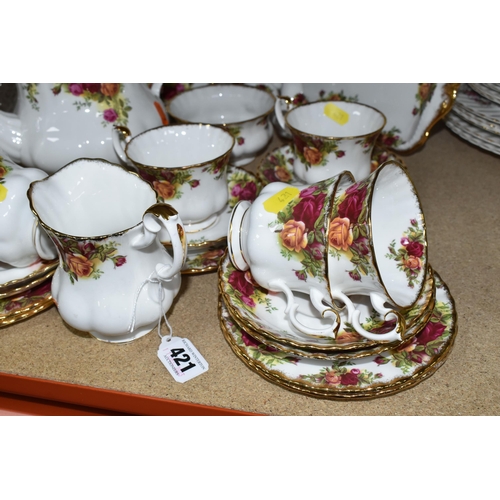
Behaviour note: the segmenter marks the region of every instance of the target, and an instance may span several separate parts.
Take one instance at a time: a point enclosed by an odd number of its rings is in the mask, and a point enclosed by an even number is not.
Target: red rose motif
[[[240,200],[245,200],[252,201],[256,198],[257,188],[255,182],[247,182],[243,187],[239,184],[234,186],[231,191],[231,196],[238,198]]]
[[[422,331],[422,332],[418,334],[417,339],[418,344],[422,345],[426,345],[430,342],[438,338],[442,335],[446,328],[446,326],[440,323],[436,323],[429,321]]]
[[[320,215],[325,202],[326,194],[322,193],[316,196],[312,196],[308,195],[304,197],[302,192],[300,195],[301,200],[293,209],[293,216],[294,220],[303,222],[308,230],[313,230],[316,221]]]
[[[256,347],[260,346],[259,345],[251,336],[244,331],[242,331],[242,339],[243,343],[247,346]]]
[[[424,245],[418,242],[414,241],[410,241],[406,246],[406,250],[408,254],[416,257],[420,257],[423,255],[424,251]]]
[[[254,292],[254,288],[251,283],[249,283],[245,277],[245,273],[241,271],[235,270],[230,274],[228,281],[233,288],[239,291],[242,295],[246,297],[250,297]]]
[[[365,199],[367,190],[366,186],[363,186],[358,190],[359,185],[355,185],[346,190],[346,198],[340,204],[338,208],[338,213],[339,217],[344,218],[348,218],[352,222],[357,221],[360,214],[363,208],[363,204]]]
[[[85,83],[81,84],[84,90],[86,90],[92,93],[95,93],[100,92],[101,88],[101,84],[99,83]]]
[[[358,374],[352,371],[345,374],[341,375],[341,384],[344,385],[357,385],[358,383]]]
[[[114,109],[110,108],[109,108],[105,110],[103,114],[104,119],[109,122],[114,122],[118,118],[118,114],[117,113]]]
[[[119,267],[125,264],[126,262],[126,257],[124,256],[120,256],[115,259],[114,260],[115,266],[118,267]]]
[[[82,84],[76,83],[70,83],[68,87],[72,95],[78,96],[82,94],[84,90]]]

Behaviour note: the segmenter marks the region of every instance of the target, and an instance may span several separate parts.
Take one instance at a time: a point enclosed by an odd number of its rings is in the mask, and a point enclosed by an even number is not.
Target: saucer
[[[21,293],[4,298],[0,298],[0,327],[9,326],[22,320],[27,319],[51,307],[54,303],[51,292],[51,277],[46,277],[44,282]]]
[[[227,245],[227,229],[233,207],[240,201],[244,200],[253,201],[259,194],[261,187],[260,183],[255,175],[241,167],[229,166],[227,179],[228,183],[228,203],[216,216],[213,223],[208,227],[196,232],[186,232],[188,255],[180,274],[202,274],[215,271]],[[167,241],[162,242],[168,250],[171,244]]]
[[[284,182],[293,185],[300,186],[304,186],[306,183],[297,177],[294,172],[294,164],[297,160],[290,143],[276,148],[264,157],[258,166],[256,174],[259,181],[264,186],[272,182]],[[388,160],[395,160],[404,165],[403,159],[376,143],[372,153],[371,166],[372,173],[380,165]]]
[[[225,338],[233,351],[243,362],[246,366],[269,381],[287,389],[309,396],[330,399],[366,399],[391,395],[412,387],[431,376],[444,362],[451,351],[457,332],[456,311],[454,301],[446,285],[436,272],[436,301],[430,320],[412,342],[394,350],[363,358],[347,360],[328,360],[312,359],[288,353],[262,345],[250,336],[231,316],[221,299],[219,303],[219,315],[220,325]]]
[[[407,343],[422,329],[428,320],[435,303],[435,278],[431,267],[421,296],[417,303],[405,313],[406,330],[401,341],[392,342],[368,340],[360,335],[348,324],[345,311],[340,311],[341,325],[336,338],[332,336],[311,336],[302,333],[291,325],[285,313],[287,300],[283,292],[272,292],[258,286],[254,281],[249,271],[245,272],[237,270],[233,265],[228,255],[224,255],[219,266],[219,291],[230,314],[240,327],[260,334],[263,343],[269,341],[288,346],[290,352],[300,352],[305,350],[311,353],[310,357],[333,357],[338,358],[356,350],[359,357]],[[386,322],[373,309],[368,297],[351,295],[354,305],[360,310],[363,327],[368,330],[384,332],[394,327],[393,322]],[[326,328],[332,324],[320,317],[306,294],[293,292],[294,301],[298,306],[298,317],[305,324],[314,329]]]
[[[20,294],[31,288],[32,288],[43,282],[49,277],[53,275],[58,265],[59,259],[48,261],[39,261],[27,267],[22,268],[18,268],[6,265],[0,266],[0,300],[11,296]]]

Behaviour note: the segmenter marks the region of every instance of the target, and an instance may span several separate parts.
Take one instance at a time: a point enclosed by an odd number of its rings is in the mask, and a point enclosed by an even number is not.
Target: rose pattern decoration
[[[126,256],[121,255],[117,255],[117,248],[120,244],[113,241],[101,244],[90,241],[77,241],[67,238],[58,238],[51,236],[52,240],[56,246],[61,256],[63,270],[66,272],[72,284],[82,279],[90,278],[95,279],[99,279],[104,272],[98,267],[108,260],[112,261],[115,269],[126,264]]]
[[[421,283],[422,276],[420,272],[425,265],[425,253],[426,243],[423,230],[416,219],[411,219],[409,228],[404,232],[400,242],[400,247],[396,251],[396,240],[393,240],[388,247],[389,252],[385,256],[386,258],[397,261],[397,268],[405,273],[407,278],[408,286],[412,288]]]
[[[217,267],[221,258],[225,254],[225,249],[221,248],[210,248],[210,249],[192,258],[188,258],[185,265],[187,269],[204,269],[213,268]]]
[[[58,95],[62,92],[70,94],[77,98],[74,104],[78,110],[85,108],[89,108],[94,104],[102,115],[103,119],[102,124],[105,128],[108,124],[127,126],[128,120],[128,114],[132,109],[130,102],[123,94],[123,84],[117,83],[57,83],[51,88],[53,95]]]
[[[359,99],[357,95],[353,96],[345,96],[343,89],[339,92],[335,92],[331,91],[327,93],[326,91],[320,90],[318,95],[320,100],[327,101],[338,101],[355,102],[359,102]]]
[[[388,356],[381,355],[376,357],[375,362],[380,365],[390,363],[401,369],[403,373],[408,373],[416,367],[426,363],[434,356],[439,353],[451,334],[451,330],[447,327],[453,322],[453,313],[452,306],[450,302],[437,301],[432,316],[424,328],[408,343],[404,344],[394,351]],[[442,286],[438,283],[437,287]]]
[[[5,164],[2,156],[0,156],[0,184],[4,184],[5,182],[5,178],[8,174],[8,173],[12,171],[12,168]]]
[[[315,136],[299,136],[295,134],[293,136],[293,144],[295,153],[300,160],[305,166],[307,171],[310,168],[317,166],[323,166],[327,164],[327,157],[330,153],[334,153],[336,158],[341,158],[345,155],[345,151],[339,149],[339,141],[331,139],[321,139]]]
[[[328,231],[328,252],[330,256],[339,260],[343,257],[348,259],[353,266],[351,270],[347,271],[351,279],[355,281],[361,281],[363,276],[376,277],[376,272],[370,260],[371,252],[369,244],[368,212],[365,201],[372,187],[367,180],[352,185],[335,199]]]
[[[339,387],[339,388],[356,386],[359,387],[370,385],[378,379],[382,378],[382,373],[374,373],[368,370],[349,367],[355,363],[347,361],[338,361],[332,363],[332,367],[325,367],[315,374],[301,375],[300,379],[311,381],[317,384]]]
[[[437,85],[436,83],[418,83],[418,90],[415,96],[417,103],[411,112],[414,116],[422,114],[428,102],[431,100]]]
[[[0,299],[0,315],[4,315],[12,313],[21,309],[24,309],[32,305],[36,305],[36,303],[47,298],[51,292],[51,280],[49,279],[44,283],[28,290],[20,295],[11,296],[4,299]]]
[[[258,175],[262,183],[266,184],[272,182],[283,182],[287,183],[293,180],[293,171],[294,157],[291,148],[287,147],[285,149],[279,148],[274,151],[265,158],[258,169]]]
[[[401,130],[394,126],[388,131],[382,131],[378,138],[377,142],[386,147],[390,148],[394,148],[399,146],[403,144],[403,140],[401,138],[399,134],[401,134]]]
[[[32,108],[37,111],[41,111],[38,104],[38,100],[36,99],[36,95],[38,95],[37,83],[27,83],[23,85],[22,84],[22,88],[26,93],[26,98],[30,103]]]
[[[224,272],[223,279],[227,285],[225,291],[235,306],[243,309],[249,312],[253,313],[257,304],[263,304],[268,312],[270,313],[277,309],[271,305],[270,300],[267,296],[268,291],[259,286],[255,281],[249,271],[240,271],[236,269],[231,265],[228,265]]]
[[[327,215],[329,205],[328,196],[336,179],[331,178],[301,190],[296,197],[277,214],[277,220],[271,223],[275,228],[281,247],[281,255],[288,260],[293,259],[299,261],[302,267],[294,271],[299,280],[307,281],[308,276],[316,278],[321,282],[326,280],[325,258],[323,258],[325,251]]]
[[[244,330],[240,329],[230,320],[227,325],[230,327],[238,345],[246,347],[246,351],[253,359],[264,363],[271,368],[278,365],[286,363],[296,364],[300,360],[295,356],[288,353],[282,352],[272,347],[260,343]]]
[[[261,187],[254,175],[241,168],[236,168],[229,171],[228,176],[228,189],[229,193],[228,206],[228,212],[231,212],[235,205],[240,201],[254,201],[260,192]]]
[[[175,170],[149,167],[145,166],[138,169],[140,177],[152,185],[157,195],[158,201],[168,202],[168,200],[181,199],[183,192],[182,188],[186,185],[193,189],[200,185],[200,180],[192,178],[192,171],[189,169],[183,169]]]

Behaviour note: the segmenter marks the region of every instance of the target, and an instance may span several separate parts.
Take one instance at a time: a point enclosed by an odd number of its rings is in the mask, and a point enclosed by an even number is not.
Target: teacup
[[[187,232],[195,232],[203,230],[216,222],[218,214],[228,203],[227,176],[227,167],[235,141],[231,134],[220,128],[209,125],[197,124],[182,124],[165,126],[148,130],[132,138],[129,130],[123,127],[116,127],[113,137],[115,149],[124,163],[135,169],[142,178],[150,183],[156,191],[158,200],[172,205],[180,214]]]
[[[167,104],[168,114],[175,120],[182,123],[204,123],[220,126],[229,131],[236,138],[236,144],[232,153],[231,164],[238,166],[250,163],[269,143],[273,135],[273,128],[270,120],[273,112],[276,99],[272,93],[262,89],[242,84],[215,84],[191,89],[175,96]]]
[[[287,313],[292,325],[306,335],[330,335],[339,329],[339,302],[347,308],[349,322],[360,335],[372,340],[401,340],[405,330],[404,311],[418,301],[427,273],[427,248],[423,215],[413,185],[401,165],[396,162],[386,162],[363,183],[355,183],[350,172],[344,172],[332,178],[300,188],[277,182],[267,185],[253,204],[241,202],[234,208],[228,229],[229,254],[234,266],[241,271],[249,270],[257,283],[268,290],[284,292],[287,298]],[[396,328],[383,334],[368,331],[360,324],[359,315],[349,295],[369,295],[373,308],[389,320],[396,319]],[[307,293],[314,307],[325,317],[331,317],[333,322],[330,328],[317,331],[299,321],[296,314],[297,306],[292,291]]]
[[[281,127],[291,133],[296,160],[294,164],[294,173],[306,183],[314,183],[334,176],[345,170],[349,170],[357,181],[367,178],[371,171],[371,156],[374,145],[386,122],[386,118],[379,110],[364,104],[344,101],[328,102],[320,101],[293,107],[284,117],[278,100],[275,108],[277,119]]]
[[[157,203],[156,194],[150,185],[133,172],[104,160],[83,158],[70,163],[47,178],[31,183],[28,194],[32,211],[56,246],[59,256],[59,264],[52,279],[52,295],[62,319],[76,329],[88,332],[100,340],[111,342],[128,342],[149,333],[167,312],[179,290],[181,281],[180,272],[187,255],[185,235],[180,217],[170,205]],[[162,228],[168,232],[172,241],[172,258],[159,239],[158,234]]]
[[[45,172],[36,168],[21,167],[9,159],[0,151],[0,216],[1,220],[0,241],[0,262],[13,267],[22,268],[28,267],[41,259],[50,260],[55,259],[57,254],[54,246],[44,231],[38,226],[37,221],[30,209],[29,203],[26,194],[31,182],[48,177]]]

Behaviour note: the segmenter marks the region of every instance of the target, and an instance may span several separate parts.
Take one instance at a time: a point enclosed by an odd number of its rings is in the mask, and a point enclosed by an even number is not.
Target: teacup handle
[[[169,235],[172,248],[173,260],[172,265],[157,264],[155,270],[158,278],[164,281],[169,281],[180,272],[185,263],[187,256],[187,242],[183,225],[181,220],[177,212],[172,206],[162,203],[157,203],[148,208],[143,216],[143,222],[144,232],[131,243],[134,248],[141,249],[148,247],[153,242],[160,230],[164,227]]]
[[[339,313],[335,309],[326,308],[322,302],[323,297],[319,291],[313,288],[310,289],[310,294],[311,302],[316,309],[325,317],[334,319],[333,323],[327,327],[315,329],[303,324],[298,320],[297,315],[298,304],[296,304],[294,296],[290,288],[280,278],[269,282],[270,289],[282,291],[285,294],[287,303],[285,310],[285,314],[295,328],[302,333],[313,336],[333,336],[335,337],[340,327],[341,321]]]
[[[124,165],[134,167],[128,159],[125,153],[124,143],[127,144],[132,139],[131,132],[127,127],[115,125],[112,132],[112,141],[115,152],[120,159]]]
[[[340,292],[332,292],[332,298],[340,300],[344,303],[347,308],[348,316],[348,320],[357,333],[370,340],[385,340],[389,341],[402,340],[401,335],[405,332],[406,326],[403,317],[397,311],[388,308],[384,306],[385,302],[385,298],[379,294],[372,292],[370,295],[370,300],[374,309],[386,319],[392,315],[396,320],[396,324],[394,329],[384,334],[370,332],[364,329],[359,320],[361,312],[355,308],[354,304],[346,295]]]
[[[279,95],[275,102],[275,114],[277,121],[281,128],[283,132],[289,133],[289,131],[285,121],[285,118],[283,112],[283,107],[287,112],[292,108],[293,102],[292,98],[287,96],[283,96]]]

